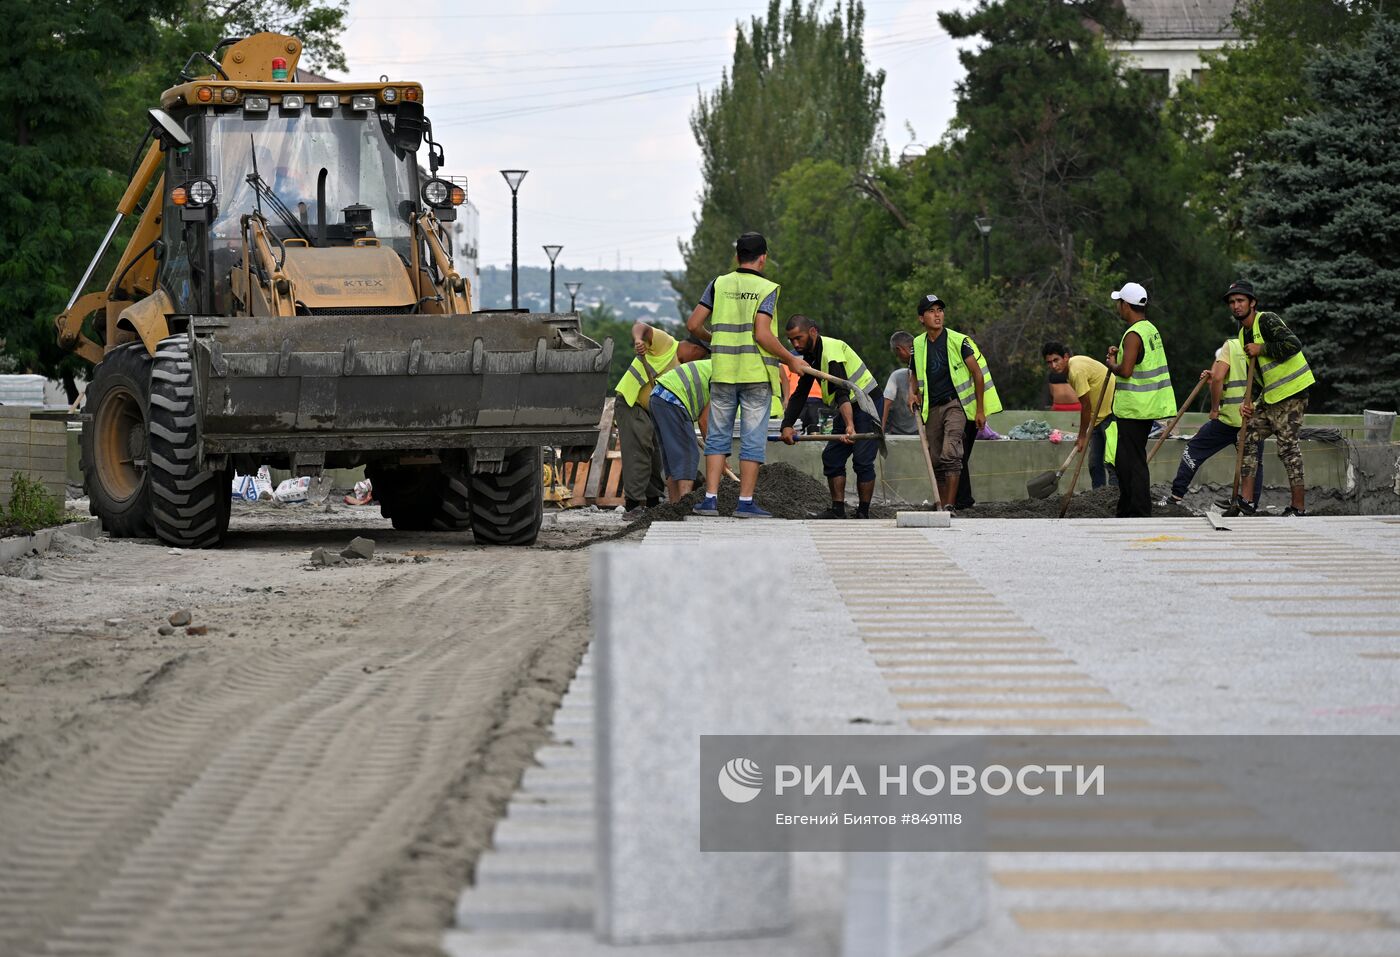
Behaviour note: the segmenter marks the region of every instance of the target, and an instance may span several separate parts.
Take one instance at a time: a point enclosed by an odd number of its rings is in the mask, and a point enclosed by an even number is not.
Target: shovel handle
[[[1242,479],[1242,466],[1249,422],[1242,418],[1241,425],[1237,442],[1237,455],[1231,499],[1231,508],[1233,508],[1240,495]],[[1248,361],[1245,393],[1243,400],[1244,405],[1251,404],[1256,362],[1256,358],[1251,356]]]
[[[793,437],[795,442],[834,441],[842,441],[847,437],[843,434],[832,433],[830,434],[806,434]],[[861,441],[881,439],[883,437],[881,433],[858,433],[851,436],[852,441]],[[782,441],[780,437],[770,437],[768,441]]]
[[[1147,459],[1149,463],[1172,433],[1182,417],[1192,404],[1207,380],[1203,378],[1198,380],[1197,384],[1179,410],[1177,414],[1149,452]]]
[[[1088,449],[1089,442],[1086,440],[1083,451],[1077,459],[1068,490],[1063,499],[1059,513],[1060,519],[1065,517],[1074,494],[1075,489]],[[1112,372],[1106,372],[1095,406],[1091,422],[1097,422],[1106,394],[1112,376]]]

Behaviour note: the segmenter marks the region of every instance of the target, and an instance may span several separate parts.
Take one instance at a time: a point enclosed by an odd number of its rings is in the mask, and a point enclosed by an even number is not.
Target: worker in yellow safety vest
[[[669,502],[678,502],[693,489],[699,465],[699,449],[694,429],[698,426],[702,439],[707,431],[712,362],[707,358],[684,362],[661,376],[653,388],[650,410],[662,456]]]
[[[782,393],[778,371],[783,364],[800,373],[805,367],[800,358],[787,351],[778,339],[775,319],[779,285],[762,275],[768,259],[766,239],[760,233],[741,234],[735,245],[738,269],[710,282],[686,323],[689,333],[710,343],[712,368],[710,427],[706,442],[706,497],[692,509],[696,515],[718,516],[717,496],[726,456],[731,452],[736,415],[740,423],[740,486],[735,518],[771,518],[770,514],[753,503],[753,496],[766,447],[768,422],[774,395]]]
[[[1252,402],[1241,406],[1241,416],[1245,422],[1246,438],[1241,474],[1241,498],[1234,504],[1245,514],[1255,514],[1259,496],[1250,480],[1261,467],[1263,440],[1270,435],[1275,436],[1278,455],[1284,466],[1290,486],[1291,501],[1282,514],[1286,516],[1306,515],[1304,487],[1304,467],[1298,439],[1308,404],[1308,390],[1315,378],[1303,353],[1300,341],[1279,316],[1271,312],[1257,312],[1257,301],[1252,284],[1238,279],[1227,290],[1225,300],[1232,315],[1240,325],[1238,340],[1246,356],[1257,360],[1257,377]]]
[[[681,345],[668,332],[639,321],[631,329],[632,347],[635,357],[615,387],[614,418],[619,437],[626,516],[630,519],[640,516],[644,508],[657,505],[665,489],[662,479],[660,454],[655,444],[652,423],[648,408],[652,388],[657,378],[677,364]]]
[[[1169,494],[1162,504],[1181,504],[1197,471],[1210,458],[1222,449],[1236,449],[1242,422],[1241,409],[1244,397],[1247,373],[1246,354],[1237,337],[1226,340],[1217,351],[1211,368],[1202,372],[1200,377],[1210,379],[1211,408],[1208,419],[1187,443]],[[1255,470],[1253,500],[1257,501],[1262,488],[1262,467]],[[1256,461],[1262,464],[1262,443],[1256,455]]]
[[[945,303],[936,295],[928,294],[918,302],[918,318],[925,331],[915,338],[909,367],[911,372],[910,409],[914,411],[926,436],[939,488],[939,497],[946,511],[954,512],[959,493],[960,477],[967,465],[965,453],[969,440],[968,432],[976,433],[985,426],[988,415],[1002,411],[1002,405],[984,358],[971,338],[945,326]]]
[[[1147,318],[1148,293],[1140,283],[1128,282],[1110,295],[1117,301],[1119,317],[1129,325],[1118,346],[1109,348],[1106,366],[1115,377],[1113,409],[1118,433],[1115,465],[1120,487],[1120,495],[1116,513],[1118,517],[1151,517],[1150,482],[1146,458],[1148,434],[1155,419],[1174,417],[1177,409],[1161,334]]]
[[[819,383],[821,399],[834,413],[833,433],[842,437],[826,443],[822,453],[823,469],[832,496],[828,509],[808,516],[815,519],[845,519],[846,464],[853,458],[858,492],[857,518],[867,520],[876,480],[876,459],[879,449],[879,439],[853,440],[855,434],[871,434],[880,432],[880,418],[873,417],[855,405],[847,388],[807,374],[800,377],[790,396],[782,421],[781,438],[788,446],[796,442],[794,426],[804,408],[808,391],[814,383]],[[842,340],[821,334],[818,324],[807,316],[795,313],[786,321],[785,334],[808,366],[849,382],[857,389],[870,395],[878,415],[884,402],[878,382],[854,350]]]

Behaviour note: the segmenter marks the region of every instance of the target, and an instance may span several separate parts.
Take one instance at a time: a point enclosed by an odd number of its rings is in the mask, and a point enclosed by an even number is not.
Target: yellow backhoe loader
[[[594,446],[612,347],[584,337],[576,314],[537,314],[508,310],[473,311],[471,286],[455,268],[448,230],[466,196],[464,182],[439,176],[445,158],[425,114],[423,88],[414,82],[348,83],[296,82],[299,39],[265,33],[221,43],[212,53],[196,53],[150,115],[149,140],[107,235],[57,324],[59,343],[94,363],[85,410],[81,462],[92,511],[115,536],[151,536],[186,547],[216,546],[229,528],[231,474],[269,464],[312,476],[334,467],[366,466],[384,515],[401,529],[472,530],[477,541],[496,544],[533,543],[541,521],[541,446],[557,446],[580,458]],[[82,295],[126,219],[136,224],[105,288]]]

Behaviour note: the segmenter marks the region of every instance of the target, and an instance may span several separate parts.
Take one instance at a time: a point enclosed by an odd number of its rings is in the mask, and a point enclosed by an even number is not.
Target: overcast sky
[[[736,25],[766,10],[766,0],[521,0],[509,3],[462,0],[351,0],[349,26],[342,37],[351,79],[393,78],[423,82],[426,108],[447,155],[447,173],[469,177],[469,195],[481,212],[481,264],[510,264],[510,192],[498,170],[511,167],[530,170],[520,189],[520,260],[523,265],[548,265],[542,244],[563,244],[559,263],[588,268],[674,269],[681,264],[676,240],[689,236],[701,186],[699,155],[687,122],[701,90],[712,91],[731,59]],[[930,145],[941,137],[953,113],[953,87],[961,73],[954,44],[936,23],[937,10],[966,5],[965,0],[866,0],[866,51],[872,67],[885,70],[885,137],[894,156],[913,142]]]

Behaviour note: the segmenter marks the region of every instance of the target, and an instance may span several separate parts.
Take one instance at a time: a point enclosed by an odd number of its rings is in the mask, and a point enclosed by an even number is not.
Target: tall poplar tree
[[[766,15],[739,29],[731,65],[715,92],[702,96],[691,117],[691,128],[701,151],[704,183],[692,238],[680,245],[686,268],[670,278],[687,313],[712,277],[731,268],[734,238],[745,231],[773,232],[777,224],[776,179],[801,160],[826,160],[851,169],[865,168],[875,156],[883,119],[881,100],[884,73],[867,69],[863,45],[864,7],[858,0],[850,0],[823,19],[817,2],[770,0]],[[773,258],[780,264],[784,253],[775,248]],[[781,282],[780,268],[772,273]]]

